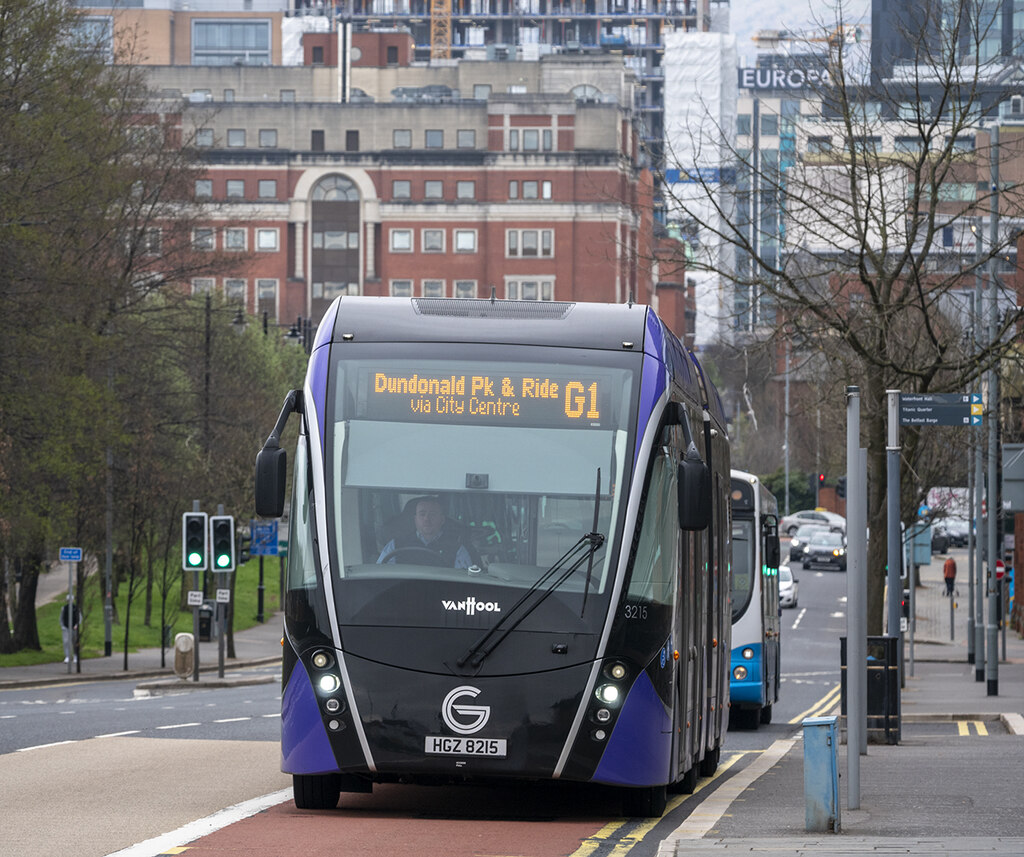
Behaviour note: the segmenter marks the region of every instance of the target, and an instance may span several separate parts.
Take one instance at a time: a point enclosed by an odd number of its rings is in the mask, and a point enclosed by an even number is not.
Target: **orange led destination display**
[[[600,425],[606,405],[608,378],[586,372],[574,375],[473,374],[391,373],[370,371],[367,416],[395,420],[485,422],[550,426],[557,425],[584,427]]]

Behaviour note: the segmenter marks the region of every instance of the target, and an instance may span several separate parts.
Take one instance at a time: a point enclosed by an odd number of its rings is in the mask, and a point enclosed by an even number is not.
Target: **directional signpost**
[[[250,555],[259,556],[259,571],[257,621],[262,623],[264,619],[264,556],[275,556],[279,554],[278,521],[260,522],[250,520]]]
[[[68,665],[68,673],[72,673],[72,664],[76,665],[80,671],[78,664],[78,654],[77,623],[75,619],[76,607],[74,597],[74,580],[76,576],[76,564],[82,561],[83,552],[81,547],[59,547],[59,561],[68,563],[68,591],[66,602],[68,637],[68,642],[65,649],[66,661]]]
[[[983,406],[981,394],[944,393],[899,393],[900,425],[937,426],[981,426],[983,422]]]

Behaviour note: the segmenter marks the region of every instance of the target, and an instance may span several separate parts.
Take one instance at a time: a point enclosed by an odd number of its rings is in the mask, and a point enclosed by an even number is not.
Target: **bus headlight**
[[[752,660],[754,657],[754,651],[752,648],[748,647],[743,649],[741,653],[743,658],[747,660]]]
[[[605,684],[598,687],[595,693],[598,699],[603,703],[607,705],[614,705],[619,701],[620,693],[619,689],[615,685],[609,684]]]
[[[599,708],[594,715],[595,719],[600,723],[607,723],[611,718],[611,712],[606,708]]]
[[[319,677],[318,682],[318,686],[320,691],[325,694],[331,694],[338,690],[340,686],[340,679],[334,674],[327,673]]]
[[[627,674],[627,670],[624,664],[617,662],[605,666],[605,671],[608,676],[616,681],[620,681],[625,678]]]
[[[337,698],[333,697],[326,700],[324,707],[329,713],[334,714],[342,710],[343,702]]]
[[[318,669],[327,669],[333,662],[333,658],[328,652],[320,650],[314,653],[311,659],[313,666]]]
[[[743,680],[748,676],[748,671],[746,667],[740,665],[733,668],[733,677],[738,680]]]

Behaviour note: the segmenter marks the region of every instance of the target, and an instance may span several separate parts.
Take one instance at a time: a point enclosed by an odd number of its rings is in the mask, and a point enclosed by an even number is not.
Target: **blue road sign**
[[[278,556],[278,521],[274,521],[261,523],[251,519],[250,526],[251,533],[249,554],[253,556]]]
[[[80,562],[82,559],[82,548],[78,547],[59,547],[59,560],[63,562]]]

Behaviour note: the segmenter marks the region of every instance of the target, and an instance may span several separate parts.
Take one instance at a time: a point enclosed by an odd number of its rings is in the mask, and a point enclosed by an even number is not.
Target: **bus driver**
[[[420,562],[430,554],[427,564],[445,567],[468,568],[476,565],[468,548],[454,529],[445,527],[447,520],[438,497],[423,497],[416,502],[413,520],[415,527],[414,531],[398,535],[385,545],[378,559],[377,563],[394,563],[405,556],[409,562]]]

